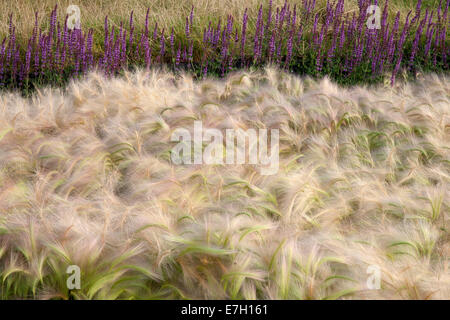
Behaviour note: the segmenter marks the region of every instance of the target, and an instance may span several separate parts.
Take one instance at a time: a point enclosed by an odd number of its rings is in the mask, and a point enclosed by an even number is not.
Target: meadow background
[[[117,42],[121,20],[127,28],[132,9],[137,36],[142,36],[148,6],[150,39],[156,22],[159,30],[174,28],[175,42],[192,43],[194,60],[201,63],[204,28],[222,18],[221,32],[229,14],[235,15],[239,35],[245,8],[240,1],[64,1],[0,1],[0,32],[2,69],[0,99],[0,299],[450,299],[450,246],[449,223],[450,199],[450,85],[447,60],[448,44],[445,25],[449,1],[423,1],[421,14],[405,36],[404,63],[392,79],[398,57],[373,79],[370,65],[362,65],[351,74],[317,72],[316,47],[295,51],[298,58],[311,53],[301,72],[271,64],[237,65],[222,74],[220,61],[205,75],[193,64],[177,61],[170,51],[170,38],[165,38],[167,66],[145,64],[149,57],[134,55],[136,47],[121,57]],[[171,134],[179,127],[191,130],[199,119],[205,127],[224,129],[280,129],[280,161],[278,174],[264,177],[255,165],[174,165],[171,161]],[[61,69],[54,69],[43,57],[60,61],[56,22],[61,24],[68,4],[78,4],[81,9],[82,32],[66,33],[71,44]],[[386,22],[392,27],[383,29],[398,44],[407,14],[411,11],[409,22],[416,12],[417,1],[391,0]],[[312,15],[318,19],[316,34],[310,17],[302,45],[308,46],[326,22],[326,1],[317,0]],[[258,6],[263,3],[265,20],[269,2],[248,0],[248,34],[257,34]],[[81,289],[68,290],[66,269],[72,264],[81,267]],[[380,268],[381,288],[375,291],[367,287],[368,266]],[[102,67],[73,71],[79,62],[105,58]],[[358,1],[345,1],[343,13],[358,14]],[[157,41],[149,40],[156,60],[161,49],[161,32],[157,32]],[[254,38],[249,37],[245,56],[252,62]],[[441,5],[440,18],[424,19],[426,9],[437,11]],[[195,21],[187,37],[186,18],[190,18],[193,4]],[[345,46],[341,58],[353,57],[354,47]],[[439,49],[425,55],[429,37]],[[108,16],[107,38],[116,30],[105,46],[104,16]],[[390,34],[397,12],[401,11],[397,31]],[[313,0],[288,2],[303,8]],[[224,45],[217,47],[214,58],[221,59]],[[273,9],[283,7],[285,2],[273,0]],[[38,28],[34,28],[35,10],[39,10]],[[38,66],[34,69],[34,52],[39,52]],[[357,47],[363,61],[369,62],[368,56]],[[57,2],[57,20],[50,15]],[[327,33],[326,42],[330,46],[334,35]],[[417,45],[418,51],[410,63],[411,52]],[[380,48],[391,39],[383,36]],[[441,32],[431,37],[432,28]],[[148,52],[150,45],[138,47]]]
[[[447,72],[449,68],[447,56],[449,51],[447,30],[449,0],[421,2],[372,1],[380,6],[381,29],[366,28],[367,8],[373,2],[368,0],[348,1],[343,0],[329,1],[304,0],[291,3],[270,0],[239,5],[235,2],[223,2],[217,6],[208,2],[174,4],[165,1],[152,3],[148,8],[143,8],[146,2],[133,1],[125,5],[112,1],[81,5],[81,29],[68,30],[64,2],[43,14],[38,9],[47,10],[50,3],[44,8],[18,3],[16,10],[5,4],[3,27],[0,31],[5,34],[0,48],[0,83],[3,88],[18,89],[27,94],[39,87],[50,85],[61,86],[91,70],[100,69],[108,75],[120,75],[124,70],[163,68],[176,72],[187,70],[199,78],[211,75],[222,77],[227,73],[238,70],[261,68],[269,64],[300,75],[309,75],[319,78],[326,75],[341,85],[385,83],[394,83],[398,76],[404,79],[414,79],[425,72]]]
[[[58,17],[64,17],[68,6],[72,4],[78,5],[81,10],[83,28],[93,28],[98,34],[103,34],[103,20],[105,16],[109,17],[112,25],[119,27],[122,20],[126,22],[132,10],[137,24],[143,27],[147,9],[150,9],[149,18],[152,27],[156,21],[163,28],[167,30],[174,26],[176,34],[184,34],[185,24],[185,19],[190,13],[192,6],[195,6],[195,11],[199,22],[197,26],[205,26],[210,21],[217,21],[220,17],[224,22],[229,14],[241,18],[248,7],[250,19],[249,30],[254,30],[259,5],[263,4],[267,7],[268,1],[254,0],[249,0],[244,3],[237,0],[226,0],[222,1],[212,0],[188,0],[184,1],[166,0],[157,0],[153,1],[143,0],[130,0],[126,1],[112,0],[100,0],[96,1],[82,0],[75,1],[63,0],[54,0],[36,1],[18,0],[13,2],[5,0],[0,0],[0,6],[2,10],[0,14],[0,38],[8,35],[8,17],[9,13],[14,13],[17,36],[23,40],[26,36],[32,34],[35,12],[39,11],[41,15],[48,15],[58,5]],[[389,19],[392,23],[396,13],[400,10],[402,18],[406,16],[410,10],[414,10],[417,4],[417,0],[389,0]],[[358,0],[345,0],[345,12],[358,12]],[[435,9],[439,6],[440,0],[429,0],[422,2],[423,9]],[[316,0],[317,11],[325,11],[327,0]],[[201,29],[195,28],[192,35],[200,42],[202,36]],[[304,0],[292,0],[288,2],[300,8],[303,4]],[[273,6],[282,7],[286,1],[283,0],[273,0]],[[382,6],[385,1],[378,1]],[[101,50],[100,46],[95,49]]]

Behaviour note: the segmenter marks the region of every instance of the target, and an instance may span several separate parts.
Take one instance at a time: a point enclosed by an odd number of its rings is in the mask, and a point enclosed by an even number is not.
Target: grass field
[[[146,11],[145,2],[80,2],[81,20],[80,26],[72,30],[65,14],[66,4],[62,3],[39,2],[33,6],[28,1],[5,6],[3,24],[0,29],[5,35],[0,45],[0,89],[17,90],[28,96],[35,90],[50,85],[63,88],[71,79],[81,78],[89,71],[96,70],[111,76],[120,76],[123,72],[141,68],[152,69],[168,69],[175,73],[188,71],[198,79],[208,76],[224,77],[228,72],[239,70],[255,70],[271,65],[299,75],[321,78],[327,76],[337,83],[345,86],[391,82],[392,86],[400,73],[413,80],[425,73],[445,73],[449,70],[447,29],[449,0],[436,2],[408,1],[380,2],[375,15],[370,12],[371,0],[348,0],[324,1],[308,0],[284,2],[270,0],[247,3],[245,7],[234,1],[227,2],[207,1],[180,5],[166,1],[153,3]],[[378,27],[368,24],[378,19]]]
[[[332,1],[317,0],[313,11],[308,0],[270,1],[204,0],[55,1],[0,0],[0,233],[0,299],[450,299],[450,76],[448,72],[448,1],[427,0],[417,7],[417,0],[389,0],[386,24],[374,31],[365,27],[367,0]],[[279,130],[277,171],[265,176],[258,164],[176,164],[173,159],[176,142],[171,139],[179,128],[192,132],[197,121],[223,135],[229,129]],[[70,31],[63,26],[67,6],[78,5],[81,10],[81,29]],[[76,265],[81,271],[80,288],[68,290],[68,267]],[[202,152],[212,146],[203,141]],[[149,8],[148,28],[144,25]],[[36,10],[40,17],[34,27]],[[377,1],[383,10],[386,1]]]
[[[156,21],[161,28],[169,29],[175,27],[176,34],[184,34],[185,20],[194,4],[196,17],[201,19],[194,30],[193,35],[197,41],[201,41],[202,31],[199,27],[207,25],[209,21],[215,22],[220,18],[225,22],[228,14],[241,17],[247,7],[251,18],[248,28],[251,33],[255,29],[256,15],[259,4],[264,3],[259,0],[249,0],[244,2],[237,0],[188,0],[184,1],[168,0],[157,0],[153,1],[145,0],[101,0],[97,1],[83,0],[72,1],[66,0],[52,0],[38,1],[20,0],[14,1],[0,0],[0,39],[8,34],[8,22],[9,14],[13,13],[19,39],[32,33],[35,12],[38,11],[41,17],[50,15],[51,10],[58,4],[58,16],[64,18],[68,5],[79,5],[81,12],[81,20],[83,28],[87,29],[92,28],[99,34],[103,34],[103,22],[105,16],[109,17],[113,26],[119,27],[121,21],[127,24],[130,13],[134,11],[136,23],[142,26],[144,23],[147,9],[150,9],[149,16],[150,25],[153,26]],[[410,10],[415,11],[417,0],[390,0],[389,15],[391,24],[398,10],[404,18]],[[358,11],[358,0],[345,0],[345,12],[349,13]],[[422,3],[423,8],[437,8],[440,0],[427,0]],[[316,11],[324,11],[326,7],[326,0],[316,0]],[[302,6],[303,0],[289,0],[290,5]],[[284,4],[284,0],[273,0],[273,5],[279,7]],[[380,5],[384,5],[385,1],[379,0]],[[102,50],[99,45],[96,50]]]
[[[0,298],[49,298],[112,299],[116,298],[299,299],[450,299],[449,244],[450,172],[450,84],[448,76],[426,75],[416,82],[368,89],[361,86],[342,88],[325,79],[301,78],[269,68],[262,72],[238,72],[224,79],[193,80],[189,73],[178,78],[169,72],[127,73],[121,78],[106,79],[95,73],[62,89],[38,90],[29,100],[9,91],[0,94]],[[194,120],[201,120],[209,128],[276,128],[280,130],[280,166],[277,175],[262,176],[253,165],[175,165],[170,161],[171,133],[178,127],[191,128]],[[81,289],[69,292],[66,286],[66,268],[77,264],[82,270]],[[367,287],[368,267],[380,269],[381,289],[372,291]]]

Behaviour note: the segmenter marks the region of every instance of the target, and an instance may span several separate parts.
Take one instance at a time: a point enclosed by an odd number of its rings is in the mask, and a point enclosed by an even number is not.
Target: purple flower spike
[[[267,24],[266,22],[267,29],[269,29],[271,24],[272,18],[272,0],[269,1],[269,6],[267,20]],[[247,10],[246,8],[245,13]]]
[[[193,4],[191,9],[190,16],[190,28],[192,31],[193,26],[194,12],[194,6]]]
[[[399,57],[397,61],[397,63],[392,73],[391,80],[391,86],[393,86],[395,82],[396,76],[398,74],[402,60],[403,54],[403,52],[402,52]]]
[[[161,59],[163,59],[165,52],[165,40],[164,29],[163,29],[160,42],[160,53]]]
[[[176,57],[176,66],[178,67],[180,63],[181,55],[181,44],[179,44],[179,46],[177,50]]]
[[[158,24],[156,21],[153,33],[153,40],[156,40],[157,39],[158,29]]]
[[[146,13],[145,24],[145,36],[148,37],[149,31],[148,27],[149,19],[149,8],[148,8]]]
[[[187,40],[188,39],[190,39],[190,29],[188,17],[186,17],[185,32]]]
[[[173,54],[174,46],[174,29],[173,26],[171,30],[170,43],[172,51]]]
[[[240,54],[242,59],[243,59],[245,47],[246,37],[246,32],[248,16],[247,13],[247,9],[245,9],[243,17],[242,33],[241,38],[241,45]]]

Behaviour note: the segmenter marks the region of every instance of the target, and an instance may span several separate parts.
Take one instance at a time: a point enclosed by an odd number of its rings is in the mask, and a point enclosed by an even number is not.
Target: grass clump
[[[0,196],[0,297],[36,299],[344,299],[449,299],[450,278],[448,273],[450,186],[450,124],[449,79],[444,76],[428,75],[419,82],[381,86],[344,88],[326,79],[302,78],[268,67],[265,71],[232,73],[223,79],[208,78],[197,82],[187,73],[177,76],[170,72],[150,71],[126,72],[122,78],[109,78],[100,73],[90,73],[84,79],[70,82],[67,88],[39,90],[29,98],[5,92],[0,95]],[[201,119],[208,128],[277,128],[280,132],[280,166],[276,175],[262,176],[255,165],[174,165],[167,155],[173,146],[169,136],[178,127],[193,128],[193,121]],[[69,264],[81,268],[81,289],[69,291],[65,283]],[[367,290],[368,265],[381,269],[381,290]]]

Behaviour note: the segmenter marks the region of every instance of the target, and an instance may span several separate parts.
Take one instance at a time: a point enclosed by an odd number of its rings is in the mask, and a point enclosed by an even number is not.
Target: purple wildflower
[[[160,42],[160,53],[161,59],[163,59],[165,52],[165,40],[164,29],[163,29]]]
[[[149,8],[147,8],[146,16],[145,21],[145,36],[148,37],[149,31],[148,27],[149,19]]]
[[[257,21],[256,26],[256,28],[254,40],[254,52],[255,60],[258,60],[260,56],[261,53],[259,49],[259,38],[261,34],[262,24],[262,4],[259,9]]]
[[[186,37],[189,41],[190,37],[190,29],[188,17],[186,17],[185,31]]]
[[[392,73],[391,80],[391,86],[393,86],[395,82],[396,76],[399,71],[402,60],[403,54],[403,52],[401,52],[399,57],[397,61],[397,63]]]
[[[241,47],[240,52],[241,58],[243,58],[245,45],[246,39],[246,32],[248,16],[247,13],[247,9],[245,9],[243,17],[242,33],[241,40]]]
[[[193,26],[194,10],[194,6],[193,4],[191,9],[190,16],[190,28],[192,31]]]
[[[174,49],[174,29],[172,26],[170,38],[170,42],[172,53],[173,55]]]
[[[157,39],[158,31],[158,24],[156,21],[153,33],[153,40],[156,40]]]
[[[176,60],[175,62],[177,67],[178,67],[180,63],[181,53],[181,44],[179,44],[179,46],[177,50],[176,56]]]

